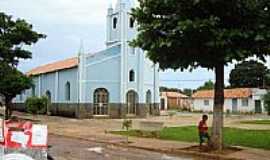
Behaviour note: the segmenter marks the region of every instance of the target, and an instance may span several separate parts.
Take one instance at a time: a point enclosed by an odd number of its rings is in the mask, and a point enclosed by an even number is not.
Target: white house
[[[106,47],[104,50],[94,53],[86,53],[82,51],[76,57],[53,63],[36,67],[27,73],[35,78],[33,78],[35,84],[33,88],[16,97],[17,108],[20,108],[28,97],[33,96],[41,96],[46,95],[51,101],[52,106],[51,109],[52,114],[60,115],[84,117],[107,116],[112,118],[116,118],[128,116],[135,116],[144,117],[148,114],[159,114],[159,79],[158,66],[149,60],[143,50],[139,48],[133,48],[128,44],[137,36],[137,27],[136,23],[130,14],[134,4],[134,0],[118,0],[114,8],[110,6],[107,11],[107,28]]]
[[[263,97],[267,92],[265,89],[251,88],[236,88],[234,89],[225,89],[224,92],[225,101],[224,102],[224,112],[228,111],[233,112],[248,112],[261,113],[265,112]],[[214,97],[214,91],[212,90],[201,90],[203,91],[199,91],[195,92],[192,96],[193,102],[193,109],[196,111],[201,111],[208,112],[213,111]]]

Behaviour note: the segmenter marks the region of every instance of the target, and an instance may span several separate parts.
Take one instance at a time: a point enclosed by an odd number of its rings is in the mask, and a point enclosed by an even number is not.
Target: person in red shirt
[[[200,145],[201,147],[204,142],[206,138],[207,139],[209,143],[210,136],[209,138],[208,129],[207,123],[208,117],[207,115],[203,115],[202,118],[202,119],[199,123],[198,127],[199,135],[200,143]]]

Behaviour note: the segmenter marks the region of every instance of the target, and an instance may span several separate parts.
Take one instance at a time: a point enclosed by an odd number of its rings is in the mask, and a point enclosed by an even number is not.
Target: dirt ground
[[[101,144],[93,142],[75,139],[62,137],[63,136],[59,136],[49,135],[49,144],[51,147],[48,153],[56,160],[194,160],[194,158],[187,157],[183,156],[184,157],[171,156],[164,154],[142,150],[136,149],[118,147],[111,145]]]
[[[13,112],[15,116],[37,123],[47,124],[50,133],[49,140],[49,144],[52,146],[49,153],[53,156],[55,160],[86,160],[90,159],[101,160],[137,160],[141,159],[154,160],[198,160],[195,158],[170,156],[160,153],[131,148],[117,147],[109,144],[97,143],[101,141],[110,142],[121,142],[125,140],[122,136],[107,134],[107,131],[118,130],[122,130],[122,124],[123,120],[119,119],[84,119],[82,120],[70,118],[47,116],[34,116],[19,112]],[[143,119],[133,119],[133,129],[140,128],[140,122],[144,121],[159,122],[163,122],[165,127],[196,125],[201,118],[201,114],[185,113],[180,113],[172,117],[164,116],[154,117],[150,117]],[[249,116],[239,115],[232,115],[234,116],[225,117],[225,126],[250,129],[270,129],[270,125],[264,125],[242,124],[239,122],[243,121],[257,119],[269,119],[269,117],[262,115]],[[209,126],[211,126],[212,117],[210,114]]]

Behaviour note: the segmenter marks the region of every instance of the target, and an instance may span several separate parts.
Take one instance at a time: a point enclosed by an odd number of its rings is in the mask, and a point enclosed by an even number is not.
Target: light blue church
[[[50,112],[54,115],[71,116],[84,118],[103,117],[113,118],[134,117],[144,117],[148,115],[157,115],[159,112],[159,80],[158,65],[153,63],[147,58],[145,52],[138,48],[133,48],[129,46],[129,42],[135,38],[137,31],[136,23],[130,14],[131,9],[134,5],[133,0],[119,0],[114,8],[109,6],[107,17],[107,28],[106,49],[100,52],[87,54],[81,51],[77,57],[45,65],[35,68],[26,74],[34,76],[34,87],[17,96],[16,99],[16,109],[23,109],[25,100],[30,96],[42,96],[46,95],[51,101]]]

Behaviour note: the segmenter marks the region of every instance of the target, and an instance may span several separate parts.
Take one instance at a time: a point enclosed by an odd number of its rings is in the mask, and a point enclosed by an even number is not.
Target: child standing
[[[199,132],[200,146],[202,146],[202,143],[203,145],[205,139],[207,139],[209,143],[210,136],[209,138],[208,129],[207,123],[208,117],[207,115],[203,115],[202,118],[202,119],[199,123],[198,128]]]

